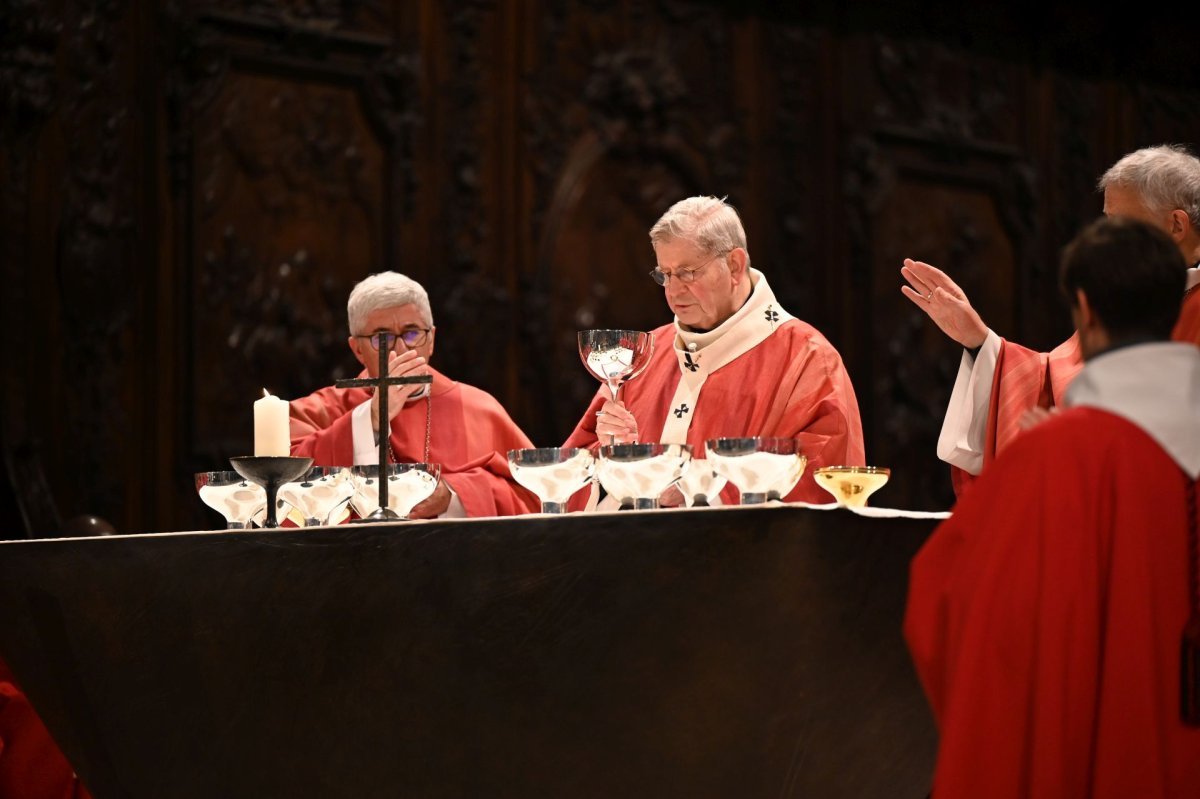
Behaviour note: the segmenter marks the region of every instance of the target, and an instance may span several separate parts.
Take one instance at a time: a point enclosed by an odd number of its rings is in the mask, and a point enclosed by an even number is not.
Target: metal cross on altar
[[[379,359],[377,377],[358,378],[335,381],[335,386],[339,388],[364,387],[373,386],[379,398],[378,421],[379,430],[376,436],[378,452],[379,508],[359,520],[364,522],[387,521],[396,521],[404,518],[388,507],[388,483],[387,468],[390,435],[389,394],[388,387],[395,385],[420,384],[431,384],[432,375],[397,377],[388,376],[388,354],[392,348],[385,338],[386,334],[380,334],[377,349]]]

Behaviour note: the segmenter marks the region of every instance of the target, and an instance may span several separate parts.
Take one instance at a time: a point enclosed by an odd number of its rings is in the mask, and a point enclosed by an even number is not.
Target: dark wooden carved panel
[[[181,346],[187,354],[180,428],[184,432],[175,482],[177,505],[201,521],[190,478],[191,472],[228,468],[228,457],[252,450],[252,402],[266,390],[290,400],[359,371],[347,347],[346,297],[355,282],[373,271],[407,267],[396,238],[407,211],[412,180],[410,135],[416,123],[416,67],[411,57],[398,53],[385,38],[321,33],[312,17],[297,22],[285,13],[266,23],[261,16],[236,16],[209,9],[199,16],[176,19],[178,34],[191,45],[182,49],[174,75],[171,135],[180,236],[175,266],[181,287]]]
[[[528,122],[523,142],[535,190],[531,219],[536,235],[533,261],[523,269],[521,331],[526,356],[520,367],[526,391],[517,412],[531,423],[530,435],[543,445],[558,445],[570,433],[599,385],[582,367],[577,355],[576,332],[589,327],[651,329],[672,319],[661,292],[646,276],[655,264],[647,233],[655,220],[675,201],[694,194],[728,195],[736,206],[746,187],[741,131],[725,110],[736,93],[730,66],[703,54],[729,45],[735,21],[687,4],[668,4],[659,18],[633,12],[618,25],[604,9],[581,11],[568,20],[560,9],[541,22],[540,64],[530,77],[524,103]],[[675,39],[664,34],[671,23],[688,33]]]
[[[219,13],[231,18],[241,18],[279,26],[278,30],[285,35],[319,37],[327,31],[348,32],[374,35],[394,24],[395,7],[384,0],[202,0],[191,4],[198,10]]]
[[[1059,249],[1101,206],[1095,180],[1118,156],[1148,143],[1200,141],[1200,57],[1185,32],[1153,31],[1154,53],[1120,60],[1108,55],[1151,33],[1149,23],[1092,10],[1051,25],[1007,7],[942,9],[936,19],[895,13],[878,4],[736,4],[715,0],[660,0],[654,3],[349,0],[189,0],[39,3],[13,0],[0,13],[1,312],[19,339],[3,362],[0,441],[43,465],[46,502],[68,515],[96,511],[127,531],[191,528],[213,522],[191,489],[191,475],[250,447],[251,401],[265,387],[286,397],[306,393],[356,369],[345,345],[345,294],[367,272],[393,267],[428,286],[439,330],[437,366],[496,395],[539,445],[561,444],[596,387],[574,354],[574,332],[587,326],[654,326],[670,319],[660,291],[644,275],[653,263],[646,230],[672,201],[696,192],[724,195],[744,214],[751,254],[790,311],[818,326],[843,353],[859,392],[871,461],[897,468],[888,502],[916,508],[948,505],[947,471],[933,451],[958,352],[899,295],[899,261],[909,254],[948,268],[999,333],[1046,350],[1070,333],[1055,279]],[[20,514],[0,508],[0,522],[18,526]]]
[[[469,0],[451,4],[438,4],[435,12],[443,37],[430,45],[429,63],[445,63],[444,70],[432,76],[436,87],[428,115],[434,128],[423,156],[435,176],[428,192],[418,195],[425,199],[426,236],[431,237],[430,251],[436,254],[423,282],[429,292],[439,333],[433,364],[450,377],[489,391],[510,409],[518,387],[510,369],[513,353],[523,351],[512,335],[516,326],[511,269],[511,243],[518,235],[518,188],[508,171],[509,152],[502,144],[511,134],[499,135],[506,126],[506,109],[516,75],[505,45],[505,23],[515,9],[487,0]]]
[[[142,124],[134,103],[133,7],[125,2],[94,4],[67,2],[50,9],[39,3],[8,3],[0,16],[3,153],[4,173],[3,316],[17,343],[5,358],[4,445],[28,453],[47,483],[18,478],[17,492],[49,484],[48,498],[65,518],[87,510],[123,525],[137,513],[126,475],[136,468],[126,444],[136,433],[139,397],[132,387],[138,371],[133,321],[141,299],[136,282],[138,237],[133,219],[140,199],[136,143]]]
[[[61,15],[51,13],[35,0],[9,3],[0,19],[0,166],[0,238],[5,244],[0,261],[4,290],[0,292],[0,316],[15,335],[2,363],[3,382],[0,397],[0,444],[8,485],[0,488],[0,536],[14,537],[29,517],[53,518],[57,511],[46,480],[30,474],[30,468],[46,467],[44,451],[57,442],[58,432],[34,413],[39,404],[48,400],[61,408],[62,375],[46,367],[49,346],[62,346],[61,338],[46,315],[46,245],[36,245],[30,232],[44,217],[30,208],[33,187],[40,184],[37,164],[49,161],[41,143],[48,122],[57,109],[59,88],[54,78],[61,28]]]
[[[980,65],[936,53],[922,61],[911,48],[877,38],[870,45],[879,93],[864,91],[864,106],[869,101],[871,132],[853,140],[847,161],[851,267],[849,292],[862,300],[856,311],[859,346],[853,350],[852,372],[863,412],[869,462],[893,468],[888,501],[904,507],[942,509],[954,502],[947,466],[936,459],[936,444],[962,351],[900,293],[902,259],[908,256],[941,267],[961,286],[986,322],[1001,336],[1018,337],[1026,290],[1018,277],[1030,272],[1037,221],[1033,201],[1036,178],[1034,167],[1022,158],[1012,126],[1002,124],[997,109],[1012,108],[1017,101],[1003,86],[1020,86],[1019,71],[985,77]]]
[[[385,154],[363,119],[353,90],[261,76],[231,73],[222,94],[197,118],[195,208],[192,293],[194,357],[190,395],[196,399],[192,451],[216,457],[232,455],[251,438],[248,405],[264,389],[289,399],[347,375],[354,362],[346,351],[345,300],[353,280],[382,264]],[[235,379],[211,380],[217,368]]]

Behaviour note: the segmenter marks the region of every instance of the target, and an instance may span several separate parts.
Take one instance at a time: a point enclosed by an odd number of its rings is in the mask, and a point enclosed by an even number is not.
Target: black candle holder
[[[312,457],[273,456],[241,456],[229,458],[233,469],[245,478],[260,485],[265,489],[267,497],[267,512],[263,527],[274,528],[279,526],[276,513],[277,495],[280,486],[306,473],[313,463]]]

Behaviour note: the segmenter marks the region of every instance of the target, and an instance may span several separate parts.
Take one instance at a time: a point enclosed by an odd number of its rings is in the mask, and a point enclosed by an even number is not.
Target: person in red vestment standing
[[[512,479],[507,462],[507,450],[533,447],[530,441],[497,400],[483,390],[450,379],[429,365],[434,350],[435,328],[427,292],[415,280],[394,272],[383,272],[366,277],[353,288],[348,301],[349,348],[369,376],[377,377],[379,347],[388,348],[390,376],[432,375],[432,384],[392,386],[388,397],[391,458],[394,462],[430,462],[440,464],[442,478],[433,495],[412,509],[409,518],[511,515],[540,510],[540,500]],[[290,403],[291,454],[314,457],[314,465],[334,466],[378,463],[377,435],[380,428],[378,399],[368,389],[327,387]]]
[[[940,732],[932,799],[1182,799],[1200,796],[1200,552],[1197,513],[1200,470],[1200,348],[1169,340],[1179,314],[1184,262],[1173,239],[1155,226],[1128,217],[1109,217],[1091,223],[1064,251],[1059,275],[1072,309],[1084,366],[1064,394],[1064,408],[1030,429],[998,455],[918,552],[912,563],[903,633]]]
[[[5,662],[0,658],[0,799],[90,799],[90,795],[69,764],[14,679]]]
[[[1059,407],[1067,386],[1083,366],[1076,334],[1047,354],[1035,352],[998,336],[985,325],[960,287],[943,272],[928,263],[905,259],[901,272],[907,283],[900,290],[965,350],[937,447],[938,457],[950,464],[955,489],[959,496],[983,468],[1019,434],[1027,421],[1044,415],[1035,410]],[[1183,310],[1173,332],[1173,340],[1200,345],[1200,160],[1181,145],[1161,145],[1140,149],[1121,158],[1099,179],[1098,188],[1103,194],[1105,215],[1127,215],[1158,226],[1172,238],[1188,266]]]
[[[614,401],[603,385],[564,446],[596,448],[600,443],[642,441],[691,444],[695,453],[703,453],[705,440],[718,437],[783,437],[799,439],[808,464],[803,476],[785,500],[826,503],[830,496],[813,481],[812,473],[822,465],[866,465],[859,408],[852,382],[838,351],[815,327],[789,314],[774,295],[763,273],[751,267],[744,229],[736,210],[719,198],[697,196],[678,201],[651,227],[650,238],[658,264],[649,276],[663,288],[675,321],[652,331],[653,355],[643,374],[622,385],[620,401]],[[727,486],[721,496],[725,503],[737,503],[737,487]],[[661,504],[680,504],[678,490],[670,489]]]

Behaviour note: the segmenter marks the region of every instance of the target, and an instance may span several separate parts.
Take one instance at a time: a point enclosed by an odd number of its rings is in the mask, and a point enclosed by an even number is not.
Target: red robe
[[[5,663],[0,659],[0,799],[90,799],[90,795],[80,781],[21,690],[16,684]]]
[[[1083,366],[1077,334],[1073,335],[1049,353],[1039,353],[1002,339],[995,367],[985,435],[983,462],[984,468],[1022,432],[1019,426],[1020,419],[1025,411],[1034,407],[1050,408],[1060,406],[1066,388]],[[1200,346],[1200,287],[1185,294],[1180,316],[1171,336],[1174,341],[1189,342]],[[953,487],[959,496],[976,477],[958,467],[951,465]]]
[[[540,510],[540,501],[529,491],[512,480],[506,456],[509,449],[532,448],[532,443],[493,397],[482,390],[451,380],[433,369],[430,405],[430,461],[441,465],[441,476],[459,498],[468,516],[514,515]],[[314,465],[325,466],[352,465],[354,452],[351,411],[371,397],[370,391],[360,388],[340,389],[332,386],[290,403],[291,455],[314,457]],[[408,402],[392,421],[390,438],[394,462],[423,462],[426,432],[426,400]]]
[[[865,465],[864,444],[856,395],[839,353],[814,327],[800,320],[792,319],[780,325],[759,344],[712,373],[703,385],[686,438],[696,457],[703,457],[705,440],[720,437],[789,437],[799,439],[808,462],[803,476],[785,500],[826,504],[833,498],[813,481],[812,472],[821,465]],[[650,364],[642,374],[623,384],[620,397],[638,421],[640,440],[659,441],[681,376],[681,367],[674,348],[676,326],[672,323],[652,331],[655,345]],[[596,448],[599,444],[595,431],[598,410],[610,395],[603,385],[564,446]],[[737,504],[739,495],[736,486],[727,485],[722,494],[724,504]]]
[[[1180,720],[1180,641],[1188,613],[1186,474],[1148,434],[1125,418],[1094,408],[1073,408],[1027,432],[1001,455],[933,534],[912,562],[904,634],[940,731],[933,799],[1131,799],[1200,798],[1200,729],[1185,727]]]

